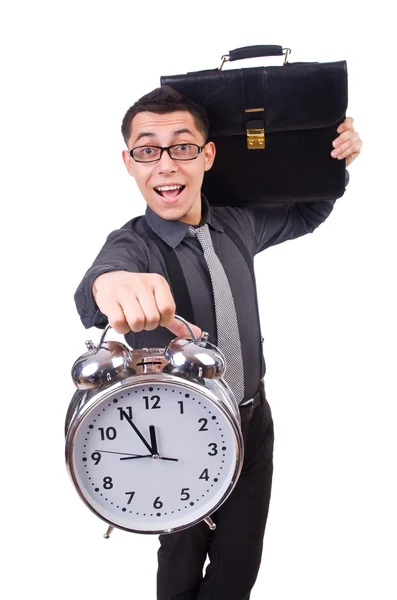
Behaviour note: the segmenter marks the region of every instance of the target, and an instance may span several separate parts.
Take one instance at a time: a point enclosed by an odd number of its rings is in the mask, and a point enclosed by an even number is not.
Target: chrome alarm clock
[[[208,342],[208,333],[196,338],[187,322],[178,317],[186,325],[188,336],[175,338],[164,348],[150,348],[131,350],[119,342],[104,340],[109,328],[103,334],[97,347],[92,341],[86,342],[87,350],[73,365],[72,376],[78,389],[69,406],[66,419],[66,463],[74,485],[87,506],[110,526],[106,538],[114,527],[137,533],[169,533],[184,529],[205,520],[211,528],[216,528],[210,516],[228,497],[237,482],[243,464],[243,443],[238,405],[230,389],[222,377],[226,368],[224,356],[217,347]]]

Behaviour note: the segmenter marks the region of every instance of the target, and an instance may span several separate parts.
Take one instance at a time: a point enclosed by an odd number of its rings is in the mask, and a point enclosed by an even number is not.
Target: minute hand
[[[127,413],[123,410],[121,410],[122,417],[126,419],[127,421],[144,444],[148,449],[151,454],[152,455],[153,455],[153,451],[151,447],[138,429],[135,425],[132,420]]]

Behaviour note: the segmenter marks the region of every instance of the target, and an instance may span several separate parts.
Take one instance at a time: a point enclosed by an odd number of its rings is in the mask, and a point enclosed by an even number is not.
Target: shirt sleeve
[[[74,296],[76,307],[81,319],[83,325],[87,328],[95,326],[102,328],[106,326],[107,322],[107,318],[99,310],[94,298],[92,291],[92,286],[95,279],[99,276],[107,272],[121,270],[132,272],[147,272],[148,268],[148,253],[146,245],[142,238],[134,232],[126,228],[122,228],[111,233],[108,237],[104,245],[95,260],[84,276],[76,291]]]
[[[252,257],[269,247],[313,232],[319,225],[325,221],[332,212],[336,199],[335,200],[292,203],[266,204],[255,207],[216,207],[213,212],[223,220],[227,221],[235,230],[244,242]],[[349,175],[346,169],[345,184],[349,182]]]
[[[313,232],[319,225],[325,221],[332,212],[335,201],[328,201],[273,205],[249,210],[248,214],[254,234],[255,243],[254,254],[258,253],[271,246],[279,244],[285,241],[294,239]]]
[[[285,241],[297,238],[312,232],[329,217],[333,209],[336,199],[327,201],[314,201],[291,204],[286,204],[270,205],[256,208],[247,212],[254,232],[255,246],[254,255],[271,246],[276,245]],[[345,188],[348,184],[349,180],[349,172],[345,169]]]

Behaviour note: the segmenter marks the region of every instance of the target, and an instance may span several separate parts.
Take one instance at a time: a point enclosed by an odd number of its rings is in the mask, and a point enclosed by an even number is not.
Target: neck
[[[201,201],[179,220],[184,223],[194,226],[196,226],[200,224],[202,220],[202,208],[201,199],[199,200]]]

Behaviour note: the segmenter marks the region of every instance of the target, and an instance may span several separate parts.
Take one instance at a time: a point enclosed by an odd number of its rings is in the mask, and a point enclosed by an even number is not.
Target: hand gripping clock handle
[[[193,340],[194,341],[199,341],[199,338],[196,338],[188,322],[183,318],[178,315],[175,314],[175,319],[176,319],[182,322],[185,326],[189,334]]]
[[[175,319],[176,319],[182,322],[185,326],[189,334],[194,341],[198,341],[198,339],[194,334],[188,322],[183,318],[178,315],[175,315]],[[111,330],[111,325],[107,325],[100,339],[99,346],[101,346],[109,330],[110,328]]]

